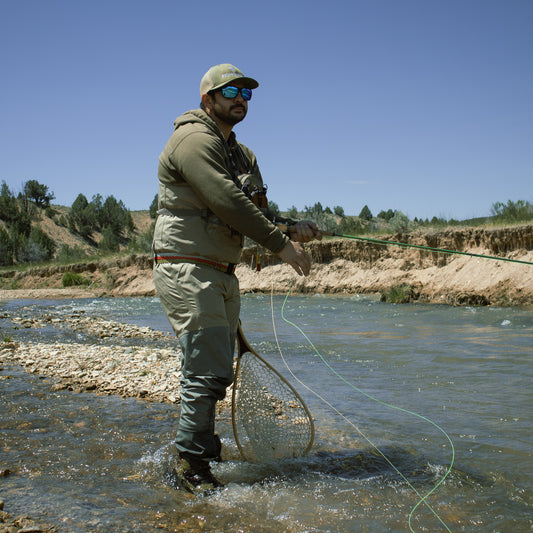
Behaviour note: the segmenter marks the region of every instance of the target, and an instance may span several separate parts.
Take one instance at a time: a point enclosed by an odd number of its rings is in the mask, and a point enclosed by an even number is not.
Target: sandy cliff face
[[[425,233],[420,232],[383,236],[378,238],[382,241],[391,241],[414,245],[464,252],[468,252],[505,257],[509,252],[524,253],[533,250],[533,225],[517,226],[518,227],[486,229],[482,228],[447,229],[439,232]],[[340,238],[336,238],[320,242],[314,241],[306,246],[317,263],[326,263],[339,258],[362,263],[374,263],[378,260],[387,257],[397,257],[405,251],[412,251],[412,249],[391,245],[382,245],[363,241]],[[438,265],[444,265],[454,256],[426,251],[415,250],[416,256],[421,265],[433,264]],[[244,251],[242,259],[243,263],[250,262],[255,249],[251,248]],[[264,255],[263,259],[268,260]]]
[[[299,278],[269,256],[261,256],[262,270],[260,276],[250,268],[239,266],[238,273],[242,290],[247,291],[287,291],[293,283],[293,291],[308,293],[382,293],[402,284],[411,285],[413,297],[421,301],[459,305],[533,305],[533,265],[522,264],[453,254],[446,254],[392,245],[383,245],[355,240],[339,238],[305,245],[316,264],[308,278]],[[479,228],[449,229],[440,232],[385,236],[379,239],[416,245],[533,262],[533,225],[519,227],[490,229]],[[243,255],[243,264],[252,265],[254,249],[249,249]]]
[[[401,284],[409,285],[414,298],[420,301],[458,305],[533,305],[533,265],[523,264],[459,255],[445,254],[393,245],[386,245],[342,238],[334,238],[305,245],[314,262],[311,274],[305,278],[300,278],[286,265],[280,264],[278,258],[262,251],[258,256],[262,267],[259,273],[255,267],[256,248],[246,248],[236,272],[243,292],[285,292],[290,289],[297,293],[381,293]],[[0,298],[25,297],[66,297],[103,295],[116,296],[150,296],[155,294],[152,278],[152,261],[150,256],[140,255],[111,261],[93,262],[71,266],[54,266],[32,269],[25,273],[8,272],[3,274],[2,287],[12,286],[17,290],[0,290]],[[515,227],[489,229],[481,228],[448,229],[440,232],[387,236],[380,239],[491,256],[533,262],[533,225]],[[61,289],[61,279],[66,270],[78,272],[90,279],[93,285],[84,289]]]

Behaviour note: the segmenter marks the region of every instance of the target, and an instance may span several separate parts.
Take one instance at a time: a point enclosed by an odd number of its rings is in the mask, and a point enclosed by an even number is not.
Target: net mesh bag
[[[254,352],[247,352],[239,356],[237,365],[232,402],[232,414],[235,438],[242,456],[247,460],[253,462],[271,462],[285,458],[296,457],[306,454],[312,446],[314,431],[312,418],[305,404],[293,387],[270,365]]]

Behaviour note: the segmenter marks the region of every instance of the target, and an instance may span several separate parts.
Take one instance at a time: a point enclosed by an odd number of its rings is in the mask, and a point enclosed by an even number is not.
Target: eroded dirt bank
[[[382,293],[402,284],[409,284],[414,299],[425,302],[458,305],[533,305],[533,265],[460,255],[438,253],[393,245],[386,245],[342,238],[328,238],[321,242],[310,242],[306,247],[313,258],[314,264],[311,274],[305,278],[299,278],[290,267],[279,263],[276,257],[264,252],[259,254],[261,272],[255,269],[255,248],[246,248],[237,271],[242,292],[285,292],[292,288],[293,293]],[[32,269],[22,273],[14,271],[0,273],[0,298],[67,298],[105,296],[150,296],[156,294],[152,279],[152,258],[146,254],[119,259],[66,266],[52,266]],[[503,228],[477,228],[449,229],[439,232],[383,236],[379,239],[523,261],[533,262],[533,225]],[[62,288],[62,278],[66,271],[78,272],[92,283],[84,288]]]

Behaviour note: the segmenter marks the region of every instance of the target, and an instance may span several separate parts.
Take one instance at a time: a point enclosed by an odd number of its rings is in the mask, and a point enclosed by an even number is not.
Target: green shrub
[[[149,211],[150,217],[151,218],[155,220],[157,218],[158,204],[158,194],[156,194],[152,202],[149,207]]]
[[[62,286],[65,287],[76,286],[89,285],[91,284],[91,280],[85,277],[80,274],[72,272],[65,272],[62,279]]]
[[[155,221],[153,221],[147,231],[139,236],[131,238],[127,249],[130,254],[141,253],[148,254],[152,252],[152,245],[153,237],[155,226]]]
[[[49,206],[45,208],[45,215],[49,218],[53,220],[56,215],[58,213],[53,207]]]
[[[70,246],[67,244],[62,244],[57,254],[57,260],[64,263],[82,260],[87,258],[88,256],[84,249],[78,245]]]
[[[13,264],[13,247],[11,239],[8,233],[4,228],[0,226],[0,266],[9,266]]]
[[[338,227],[338,231],[343,234],[350,235],[360,235],[365,233],[365,229],[359,220],[353,217],[344,217],[341,221]]]
[[[57,248],[55,241],[45,232],[44,232],[40,226],[33,226],[30,235],[29,240],[34,242],[42,249],[45,256],[45,260],[52,259]]]
[[[388,291],[382,292],[381,294],[380,301],[388,303],[409,303],[418,299],[419,294],[415,290],[411,285],[406,283],[391,287]]]
[[[24,241],[18,249],[17,258],[20,263],[38,263],[46,261],[48,258],[48,254],[47,250],[38,243],[30,239]]]
[[[493,203],[491,210],[492,214],[498,219],[503,222],[516,223],[529,221],[533,219],[533,206],[530,202],[522,200],[514,201],[509,200],[506,204],[499,202]]]
[[[394,215],[389,221],[389,225],[391,229],[394,233],[405,233],[409,231],[410,227],[410,222],[408,216],[400,211],[395,211]]]
[[[97,247],[103,252],[109,252],[116,253],[120,251],[120,239],[110,226],[107,226],[102,229],[102,238]]]

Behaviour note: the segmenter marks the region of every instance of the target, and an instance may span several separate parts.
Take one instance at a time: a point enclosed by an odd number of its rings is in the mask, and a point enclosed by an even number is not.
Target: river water
[[[494,532],[519,533],[533,530],[532,392],[533,372],[533,311],[509,308],[459,308],[431,305],[390,305],[368,297],[288,296],[247,295],[243,297],[242,326],[251,344],[295,384],[316,420],[315,446],[307,457],[261,465],[241,462],[233,439],[230,420],[223,417],[218,424],[227,460],[212,469],[227,488],[214,496],[194,498],[172,488],[166,477],[179,407],[140,400],[52,390],[53,380],[26,373],[15,367],[4,367],[0,374],[1,413],[0,463],[15,473],[0,479],[0,496],[10,514],[24,513],[57,526],[60,532],[240,531],[247,532]],[[63,301],[1,301],[0,311],[10,314],[40,312],[48,308],[78,310],[101,317],[170,331],[157,298],[128,298]],[[64,330],[10,330],[10,320],[0,320],[2,332],[16,338],[89,342]],[[280,355],[273,333],[273,321],[279,339]]]

